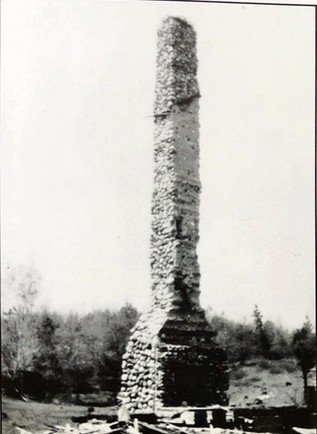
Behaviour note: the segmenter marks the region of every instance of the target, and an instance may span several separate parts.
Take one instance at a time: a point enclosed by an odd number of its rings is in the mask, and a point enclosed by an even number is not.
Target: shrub
[[[254,382],[250,379],[252,378],[247,377],[243,379],[242,379],[240,383],[239,384],[240,387],[243,388],[248,388],[252,387],[253,383]]]
[[[263,359],[258,361],[258,370],[267,370],[272,374],[290,373],[296,372],[297,368],[296,361],[292,359],[285,359],[273,361]]]
[[[280,366],[276,364],[272,365],[269,369],[269,373],[274,374],[280,374],[284,372],[284,369]]]
[[[257,366],[258,362],[257,359],[249,359],[251,360],[247,360],[242,364],[245,366],[250,367]]]
[[[271,362],[269,360],[265,359],[260,359],[258,363],[258,366],[262,369],[266,370],[270,368],[271,366]]]
[[[261,378],[257,376],[254,376],[250,378],[250,381],[254,382],[258,382],[262,379]]]
[[[298,369],[297,366],[296,361],[292,359],[284,359],[280,361],[279,362],[279,366],[285,371],[289,373],[293,373],[294,372]]]
[[[246,370],[242,368],[239,368],[231,372],[230,377],[233,380],[241,380],[243,378],[247,376],[247,374]]]

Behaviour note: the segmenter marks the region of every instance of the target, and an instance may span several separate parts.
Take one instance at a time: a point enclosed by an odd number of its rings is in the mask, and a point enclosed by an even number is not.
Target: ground
[[[230,404],[239,407],[243,407],[250,406],[257,401],[261,400],[265,406],[282,406],[299,405],[303,403],[303,380],[301,372],[294,359],[285,359],[277,361],[270,361],[263,359],[250,361],[244,365],[240,365],[231,371],[230,378],[230,386],[229,390]]]
[[[260,400],[267,406],[280,406],[297,405],[303,403],[303,380],[294,360],[285,360],[278,361],[255,360],[236,366],[231,370],[229,396],[230,394],[230,405],[238,407],[252,406],[256,400]],[[30,401],[25,402],[3,398],[2,410],[5,414],[2,422],[2,434],[18,434],[14,427],[18,426],[34,433],[44,431],[48,425],[64,425],[69,422],[72,426],[71,416],[82,416],[87,414],[87,407],[83,406],[38,403]],[[112,407],[100,408],[95,407],[95,414],[114,414],[116,410]]]
[[[47,429],[49,425],[65,425],[68,423],[71,425],[77,425],[71,422],[71,416],[83,416],[87,414],[87,407],[83,406],[69,405],[61,405],[40,403],[31,401],[26,402],[5,398],[2,399],[2,411],[4,415],[2,419],[2,434],[18,434],[18,431],[14,427],[17,426],[33,433],[43,431]],[[95,408],[94,414],[107,414],[111,415],[116,411],[114,407],[108,407],[106,408]]]

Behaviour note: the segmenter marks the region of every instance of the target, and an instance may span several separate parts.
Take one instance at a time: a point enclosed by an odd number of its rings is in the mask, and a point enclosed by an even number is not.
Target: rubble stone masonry
[[[228,386],[225,352],[215,344],[215,336],[208,323],[199,302],[199,288],[200,274],[196,248],[199,238],[199,196],[201,187],[199,177],[199,90],[197,79],[196,35],[192,27],[185,20],[169,17],[163,21],[158,33],[158,45],[155,105],[154,109],[155,129],[155,141],[154,145],[155,179],[152,200],[151,269],[152,277],[152,302],[150,310],[142,316],[132,331],[123,359],[120,396],[131,411],[155,411],[161,406],[195,405],[224,404],[227,400],[225,392]]]

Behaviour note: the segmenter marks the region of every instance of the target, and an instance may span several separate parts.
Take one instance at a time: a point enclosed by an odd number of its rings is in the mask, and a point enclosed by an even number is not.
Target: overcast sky
[[[153,108],[155,79],[156,33],[162,19],[169,14],[185,18],[195,27],[198,39],[199,79],[201,91],[200,107],[201,193],[199,259],[201,270],[201,303],[230,318],[250,320],[254,305],[258,304],[265,319],[272,319],[288,327],[300,326],[308,314],[313,320],[315,286],[314,257],[314,9],[302,7],[154,2],[113,2],[97,0],[15,0],[2,3],[2,265],[32,264],[43,276],[40,304],[56,310],[86,312],[95,308],[118,307],[129,301],[143,311],[150,304],[150,279],[149,249],[153,176]],[[8,305],[11,300],[7,294],[2,304]]]

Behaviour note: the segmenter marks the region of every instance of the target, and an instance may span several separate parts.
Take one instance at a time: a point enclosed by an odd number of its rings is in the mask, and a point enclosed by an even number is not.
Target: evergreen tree
[[[271,343],[265,329],[264,330],[263,321],[263,317],[257,305],[255,305],[253,313],[253,315],[255,326],[256,343],[257,347],[258,354],[260,354],[266,357],[268,357],[271,346]]]
[[[312,330],[312,326],[311,322],[307,319],[301,328],[296,330],[293,335],[292,343],[294,353],[298,361],[299,366],[301,367],[304,384],[304,394],[306,397],[307,389],[307,377],[310,369],[315,365],[316,361],[316,337]]]
[[[50,316],[49,312],[45,312],[39,316],[37,327],[37,333],[39,344],[39,350],[34,357],[34,367],[37,372],[41,373],[44,383],[44,396],[50,398],[54,396],[59,390],[61,386],[62,376],[62,369],[58,355],[56,330],[59,328],[59,323]]]

